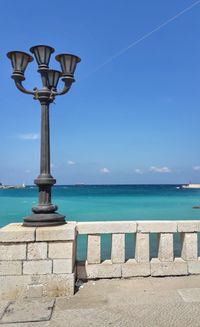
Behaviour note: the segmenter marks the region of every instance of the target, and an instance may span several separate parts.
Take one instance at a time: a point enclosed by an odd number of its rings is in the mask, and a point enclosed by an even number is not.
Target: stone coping
[[[114,233],[135,233],[136,231],[136,222],[134,221],[101,221],[99,222],[83,222],[77,223],[77,230],[78,234],[95,234]]]
[[[136,233],[168,233],[185,232],[187,233],[200,232],[200,220],[196,220],[186,221],[187,220],[173,221],[166,220],[164,221],[116,221],[82,222],[69,222],[64,225],[48,227],[25,227],[20,223],[12,223],[4,227],[0,228],[0,242],[11,243],[18,243],[39,241],[62,241],[75,240],[76,236],[76,233],[81,234],[111,234]]]
[[[174,221],[168,220],[158,221],[160,220],[154,221],[111,221],[89,222],[77,222],[76,226],[78,234],[101,234],[112,233],[110,234],[119,233],[165,233],[188,232],[200,232],[200,220],[178,220]]]
[[[25,227],[20,223],[12,223],[0,229],[0,242],[9,243],[21,243],[25,242],[44,241],[62,241],[75,240],[76,236],[76,222],[70,222],[64,225],[48,227]]]

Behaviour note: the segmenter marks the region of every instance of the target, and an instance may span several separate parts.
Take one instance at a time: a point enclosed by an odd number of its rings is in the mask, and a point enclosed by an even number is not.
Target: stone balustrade
[[[102,278],[128,278],[138,276],[164,276],[200,274],[200,260],[198,254],[198,232],[200,232],[200,221],[110,221],[105,222],[70,222],[65,225],[53,227],[24,227],[20,224],[11,224],[0,229],[0,299],[13,299],[21,297],[64,296],[74,294],[74,286],[77,278],[84,280]],[[87,235],[87,259],[81,262],[77,262],[76,255],[77,235]],[[103,234],[111,234],[111,257],[103,261],[101,253],[101,242]],[[132,235],[135,241],[131,258],[126,258],[126,234]],[[157,248],[156,255],[151,259],[150,234],[157,234]],[[180,254],[175,256],[174,239],[177,232],[180,236]]]
[[[83,222],[77,223],[77,234],[88,234],[87,245],[87,259],[83,262],[77,262],[77,278],[85,280],[99,278],[125,278],[139,276],[166,276],[196,274],[200,274],[200,261],[198,257],[198,233],[200,230],[200,221],[117,221],[113,222]],[[101,234],[112,234],[111,249],[111,255],[109,260],[101,260]],[[135,236],[135,248],[132,249],[133,254],[131,259],[125,260],[125,234],[131,234]],[[157,256],[153,258],[150,257],[150,235],[157,233]],[[174,235],[180,232],[180,243],[181,252],[179,257],[175,257],[174,244]]]

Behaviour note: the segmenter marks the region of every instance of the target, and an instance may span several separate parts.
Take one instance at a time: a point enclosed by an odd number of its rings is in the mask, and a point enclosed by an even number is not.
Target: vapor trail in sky
[[[191,5],[182,10],[175,15],[170,18],[155,28],[138,39],[131,43],[126,47],[122,49],[118,52],[109,58],[104,62],[98,66],[91,72],[82,79],[78,81],[80,81],[92,75],[111,62],[118,57],[119,57],[130,49],[137,45],[146,39],[150,37],[150,36],[158,31],[181,16],[199,4],[200,4],[200,0],[198,0]]]

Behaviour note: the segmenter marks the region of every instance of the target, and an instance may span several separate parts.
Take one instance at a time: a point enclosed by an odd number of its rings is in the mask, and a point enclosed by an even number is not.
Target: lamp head
[[[33,53],[38,64],[40,70],[43,69],[48,69],[48,67],[51,55],[55,50],[52,47],[44,45],[38,45],[30,48],[31,53]]]
[[[59,71],[51,69],[47,69],[45,73],[47,78],[47,87],[50,89],[56,89],[58,84],[59,78],[61,77],[62,73]]]
[[[25,79],[24,74],[29,62],[33,61],[33,57],[30,55],[24,52],[18,51],[12,51],[7,53],[7,57],[11,60],[11,62],[13,69],[12,77],[13,79],[17,78],[21,80],[23,80]]]
[[[55,57],[56,59],[60,64],[63,75],[63,79],[71,77],[73,78],[74,73],[77,65],[81,60],[80,58],[74,55],[70,54],[60,54]]]

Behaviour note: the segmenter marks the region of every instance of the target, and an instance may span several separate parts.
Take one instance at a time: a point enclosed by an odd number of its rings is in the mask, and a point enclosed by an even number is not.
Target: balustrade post
[[[125,234],[112,234],[112,242],[111,259],[112,263],[124,263],[125,261]]]
[[[138,232],[140,233],[136,233],[136,237],[135,254],[135,258],[137,262],[149,262],[150,258],[149,238],[149,233],[142,233]]]
[[[88,239],[87,254],[87,262],[90,264],[99,264],[101,261],[101,236],[96,234],[92,234],[94,235],[88,235]]]
[[[181,233],[181,244],[182,242],[181,257],[185,260],[197,260],[198,254],[198,246],[197,233]]]
[[[173,241],[173,234],[171,233],[159,233],[158,236],[158,259],[161,261],[173,261],[174,259]]]

